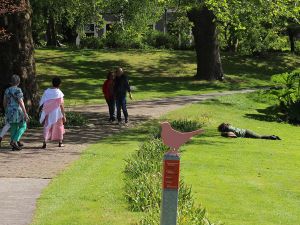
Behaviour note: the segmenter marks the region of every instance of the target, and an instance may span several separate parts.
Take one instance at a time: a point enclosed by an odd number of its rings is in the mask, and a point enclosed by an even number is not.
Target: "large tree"
[[[2,108],[3,92],[9,85],[10,77],[14,74],[20,75],[21,80],[20,88],[22,88],[26,104],[31,113],[36,113],[38,100],[34,53],[34,49],[31,31],[31,21],[32,13],[29,0],[2,0],[0,6],[0,29],[4,31],[0,37],[0,77],[1,93],[0,104]]]
[[[264,49],[266,40],[273,38],[280,34],[281,30],[286,28],[286,22],[289,20],[297,20],[299,17],[299,1],[293,0],[275,0],[271,1],[261,0],[207,0],[165,0],[164,2],[172,7],[176,7],[186,10],[188,18],[193,24],[193,33],[195,41],[195,47],[197,55],[197,71],[196,78],[201,79],[210,80],[223,79],[223,74],[218,39],[218,30],[225,31],[228,49],[237,50],[239,35],[243,37],[249,44],[252,52],[258,50]],[[271,27],[273,31],[269,32]]]

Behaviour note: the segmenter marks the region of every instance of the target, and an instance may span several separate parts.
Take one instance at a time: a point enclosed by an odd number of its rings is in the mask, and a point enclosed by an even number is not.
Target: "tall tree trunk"
[[[195,77],[202,80],[223,80],[224,76],[221,62],[219,46],[217,38],[217,30],[214,13],[205,6],[201,8],[192,8],[188,13],[188,18],[194,25],[192,29],[195,41],[195,47],[197,55],[197,73]]]
[[[292,29],[288,29],[288,33],[290,44],[291,52],[294,53],[295,51],[295,42],[294,33]]]
[[[4,90],[9,86],[10,79],[13,74],[19,75],[21,79],[20,87],[24,94],[24,101],[30,113],[32,114],[36,113],[38,104],[37,87],[35,66],[34,53],[34,49],[32,37],[31,22],[31,18],[32,12],[30,7],[29,0],[25,0],[26,3],[26,7],[24,11],[8,15],[4,17],[0,18],[1,22],[6,21],[4,24],[7,31],[11,34],[11,38],[8,40],[0,43],[0,76],[1,94],[0,105],[2,109],[3,94]],[[14,4],[18,4],[20,0],[14,0]]]
[[[55,21],[52,15],[50,13],[48,19],[47,24],[47,28],[46,32],[47,40],[47,46],[55,46],[57,45],[57,41],[56,26]]]
[[[227,40],[227,45],[226,50],[230,52],[237,52],[239,41],[236,35],[234,28],[231,25],[228,29],[229,34],[226,38],[225,36],[225,40]]]

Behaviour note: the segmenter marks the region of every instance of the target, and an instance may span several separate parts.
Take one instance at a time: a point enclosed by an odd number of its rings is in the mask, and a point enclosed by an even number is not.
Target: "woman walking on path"
[[[113,71],[110,71],[107,76],[107,78],[104,83],[102,87],[102,90],[108,106],[109,112],[109,122],[114,122],[115,120],[115,104],[116,104],[114,92],[114,83],[115,75]]]
[[[62,140],[63,142],[63,136],[65,132],[64,127],[64,123],[66,122],[66,118],[64,108],[64,98],[63,100],[64,95],[59,88],[62,80],[58,77],[54,77],[52,81],[53,88],[46,89],[40,101],[40,106],[42,110],[40,118],[40,123],[44,125],[44,130],[43,132],[44,136],[44,140],[42,148],[46,148],[46,144],[48,140],[55,141],[59,141],[59,147],[63,147]]]
[[[125,121],[125,123],[128,123],[128,115],[126,103],[126,95],[128,91],[130,99],[132,99],[131,90],[128,80],[128,78],[124,73],[123,69],[120,66],[118,69],[117,67],[116,74],[114,92],[116,96],[116,97],[117,117],[119,125],[121,122],[121,109],[122,109]]]
[[[5,115],[6,123],[10,124],[11,142],[12,150],[21,150],[22,144],[20,143],[20,139],[24,133],[27,128],[27,124],[26,123],[29,119],[29,117],[26,111],[26,110],[23,99],[23,95],[22,91],[18,86],[20,83],[20,77],[17,75],[13,75],[11,79],[11,87],[10,87],[5,91],[3,104],[4,104],[5,111]]]

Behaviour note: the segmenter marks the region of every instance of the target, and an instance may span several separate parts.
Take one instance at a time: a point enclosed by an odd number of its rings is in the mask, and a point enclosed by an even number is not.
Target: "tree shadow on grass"
[[[245,82],[245,78],[252,78],[265,81],[269,80],[272,75],[285,72],[289,70],[294,70],[300,66],[300,61],[297,59],[298,57],[294,55],[283,53],[270,53],[266,56],[262,57],[246,56],[242,56],[237,54],[233,54],[222,52],[222,62],[223,68],[226,78],[228,82],[232,83],[233,86],[238,86],[239,83]],[[170,56],[160,59],[160,65],[175,65],[182,68],[185,64],[192,63],[196,63],[195,53],[190,51],[181,51],[180,54],[178,51],[170,52]],[[233,78],[226,76],[226,74],[235,76]]]
[[[164,96],[171,96],[189,93],[211,91],[234,90],[249,86],[254,87],[261,85],[257,80],[268,81],[273,73],[280,73],[287,70],[287,66],[292,69],[300,65],[296,60],[291,60],[293,56],[286,54],[271,54],[269,58],[258,58],[234,55],[223,53],[222,57],[224,70],[226,74],[230,74],[224,82],[211,82],[195,80],[193,76],[196,71],[196,61],[195,52],[191,51],[128,50],[123,49],[95,50],[56,49],[52,50],[51,55],[46,56],[47,48],[44,53],[42,49],[40,52],[45,54],[37,58],[38,66],[43,66],[42,73],[37,77],[42,89],[49,87],[52,76],[57,75],[62,76],[63,82],[62,89],[66,95],[66,99],[71,103],[97,101],[103,98],[101,87],[106,77],[108,70],[113,69],[118,66],[122,66],[128,73],[131,84],[137,88],[137,92],[145,98],[155,96],[161,96],[157,93],[161,93]],[[157,57],[151,58],[154,64],[139,62],[133,64],[130,60],[124,59],[124,54],[135,57],[140,56],[146,60],[148,55],[157,54]],[[99,57],[101,53],[123,54],[123,58],[118,61],[115,56],[113,59]]]
[[[264,109],[257,109],[255,110],[259,113],[255,114],[252,114],[248,113],[243,116],[250,119],[260,120],[258,121],[276,122],[282,122],[282,119],[279,118],[278,111],[275,106],[270,106]]]

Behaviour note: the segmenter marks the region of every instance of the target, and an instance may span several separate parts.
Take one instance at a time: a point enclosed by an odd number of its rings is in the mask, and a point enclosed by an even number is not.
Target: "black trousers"
[[[264,139],[272,139],[272,138],[271,136],[263,135],[259,135],[250,130],[246,130],[245,137],[245,138],[249,138]]]
[[[111,121],[114,121],[115,119],[115,111],[116,103],[115,99],[106,99],[107,105],[108,105],[109,113],[109,117]]]

